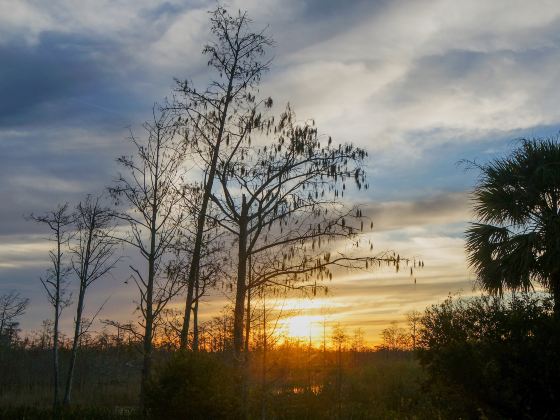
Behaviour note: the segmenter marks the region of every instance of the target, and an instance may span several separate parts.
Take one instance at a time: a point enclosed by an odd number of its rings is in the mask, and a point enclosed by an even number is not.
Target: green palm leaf
[[[478,167],[481,171],[480,179],[472,194],[474,211],[477,220],[466,230],[466,248],[469,266],[476,272],[478,284],[487,291],[501,295],[506,290],[530,290],[535,282],[549,289],[555,296],[555,305],[560,310],[560,146],[557,139],[522,140],[519,147],[509,156]]]

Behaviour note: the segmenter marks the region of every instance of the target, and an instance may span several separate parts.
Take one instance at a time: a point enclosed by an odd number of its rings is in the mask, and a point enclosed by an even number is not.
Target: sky
[[[472,294],[474,276],[465,264],[464,231],[472,217],[468,195],[478,175],[458,163],[464,159],[482,162],[507,154],[521,137],[555,136],[560,128],[560,108],[557,104],[560,75],[560,3],[556,1],[493,1],[411,0],[407,1],[261,0],[223,2],[230,10],[247,10],[257,28],[266,27],[275,42],[271,71],[264,76],[259,93],[273,98],[278,108],[289,101],[300,119],[314,118],[321,133],[368,149],[367,171],[371,188],[358,198],[374,221],[373,243],[378,251],[389,249],[425,260],[425,269],[415,272],[416,282],[405,272],[342,273],[333,280],[328,297],[289,303],[314,322],[324,316],[349,328],[362,327],[369,341],[376,341],[381,329],[413,309],[420,310],[454,293]],[[39,214],[67,201],[75,203],[89,193],[100,193],[117,174],[116,156],[132,151],[126,139],[129,129],[136,130],[150,114],[152,105],[170,94],[174,78],[191,80],[203,87],[209,76],[201,49],[210,37],[207,12],[217,6],[215,1],[101,0],[52,0],[48,1],[0,0],[0,294],[15,289],[32,301],[21,325],[26,332],[37,328],[51,313],[38,279],[48,265],[46,231],[24,218],[31,213]],[[133,319],[135,288],[125,284],[126,263],[112,275],[93,286],[86,310],[92,313],[109,296],[101,317],[123,320]],[[219,291],[202,308],[206,317],[218,312],[225,298]],[[69,309],[63,315],[63,326],[68,329],[73,319]]]

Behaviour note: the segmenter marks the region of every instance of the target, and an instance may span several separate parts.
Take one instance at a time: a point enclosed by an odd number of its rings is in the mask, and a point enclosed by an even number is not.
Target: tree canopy
[[[507,157],[494,160],[484,165],[476,165],[482,173],[473,194],[476,221],[466,231],[468,262],[476,272],[478,283],[489,292],[501,294],[506,290],[530,290],[537,283],[548,289],[555,298],[555,312],[560,310],[560,145],[557,139],[522,140],[520,146]]]

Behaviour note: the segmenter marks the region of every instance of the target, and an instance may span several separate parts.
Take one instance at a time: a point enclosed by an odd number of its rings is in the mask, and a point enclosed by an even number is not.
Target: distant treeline
[[[184,351],[169,342],[156,346],[154,354],[154,374],[146,390],[146,410],[139,411],[137,403],[142,364],[141,340],[117,330],[93,336],[80,349],[80,362],[75,373],[75,400],[78,408],[64,411],[68,417],[82,409],[90,411],[92,418],[120,418],[148,416],[152,418],[277,418],[284,419],[315,418],[340,419],[348,416],[371,419],[380,418],[555,418],[559,414],[557,389],[560,384],[560,364],[555,360],[560,348],[560,322],[554,312],[553,300],[542,293],[516,294],[505,298],[485,296],[464,298],[452,297],[410,317],[409,327],[394,325],[383,331],[384,344],[374,349],[364,346],[360,334],[349,335],[337,325],[330,331],[328,346],[314,346],[304,340],[288,340],[263,346],[255,341],[240,370],[231,350],[231,335],[213,351]],[[48,415],[52,378],[48,368],[52,353],[41,337],[38,341],[22,339],[0,347],[0,365],[4,368],[0,380],[0,406],[14,418],[33,407]],[[70,360],[71,348],[61,348],[61,370],[66,369]]]

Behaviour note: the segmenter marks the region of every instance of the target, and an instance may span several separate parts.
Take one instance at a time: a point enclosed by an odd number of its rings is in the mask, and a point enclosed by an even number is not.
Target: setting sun
[[[282,333],[292,338],[311,337],[312,340],[317,338],[322,332],[322,326],[323,318],[319,316],[314,316],[300,315],[298,316],[291,317],[282,321],[282,327],[281,329]]]

